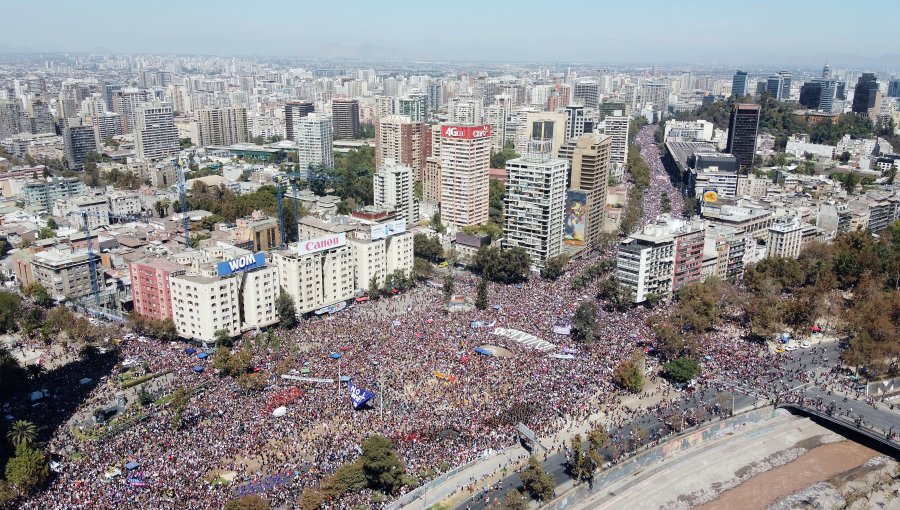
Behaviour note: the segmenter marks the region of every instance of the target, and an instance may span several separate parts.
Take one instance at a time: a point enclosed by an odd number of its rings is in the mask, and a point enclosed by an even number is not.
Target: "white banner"
[[[549,351],[555,349],[556,345],[524,332],[518,330],[501,328],[495,328],[493,332],[494,335],[503,336],[522,344],[527,347],[541,351]]]

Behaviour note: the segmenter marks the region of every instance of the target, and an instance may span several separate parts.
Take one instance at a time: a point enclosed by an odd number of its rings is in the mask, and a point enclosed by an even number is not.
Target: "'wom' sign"
[[[266,261],[264,252],[246,255],[227,261],[219,263],[217,266],[219,276],[225,276],[236,272],[245,271],[265,266]]]

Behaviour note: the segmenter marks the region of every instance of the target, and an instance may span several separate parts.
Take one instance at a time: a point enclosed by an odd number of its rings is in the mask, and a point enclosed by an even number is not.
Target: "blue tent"
[[[196,349],[192,348],[188,348],[184,350],[185,354],[192,355],[196,353],[197,352]]]
[[[502,308],[502,306],[500,305],[495,305],[497,304],[491,306],[495,310],[501,310]]]
[[[139,463],[135,461],[130,461],[124,465],[125,468],[130,471],[140,467]]]
[[[204,359],[208,357],[210,355],[206,352],[201,352],[198,356],[197,355],[198,359]]]
[[[340,382],[347,382],[351,380],[350,376],[348,376],[344,375],[340,377]]]
[[[192,370],[196,373],[200,373],[204,371],[204,367],[200,366],[194,366]]]
[[[334,352],[333,351],[330,355],[331,358],[333,359],[337,359],[341,358],[341,354]]]
[[[493,356],[493,352],[487,349],[481,347],[477,347],[473,350],[477,353],[488,356]]]

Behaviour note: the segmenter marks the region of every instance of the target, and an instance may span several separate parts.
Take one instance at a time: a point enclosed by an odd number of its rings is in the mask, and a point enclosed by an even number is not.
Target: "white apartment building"
[[[803,229],[799,218],[795,216],[777,218],[768,230],[768,237],[766,245],[766,257],[798,258],[803,244],[802,240]]]
[[[706,120],[686,121],[669,120],[665,122],[664,133],[664,140],[669,141],[712,141],[714,130],[714,124]]]
[[[109,211],[113,216],[136,216],[141,214],[142,208],[139,194],[122,191],[114,191],[106,195]]]
[[[622,115],[618,110],[615,114],[606,117],[603,122],[603,133],[612,137],[611,154],[611,163],[620,165],[622,169],[627,164],[628,148],[628,136],[630,121],[629,117]]]
[[[279,281],[281,288],[293,298],[297,312],[301,314],[312,312],[327,306],[351,299],[355,294],[355,261],[351,247],[346,243],[346,234],[341,232],[293,243],[285,250],[273,252],[273,261],[279,272]]]
[[[52,211],[53,215],[68,218],[75,228],[84,229],[84,219],[86,214],[88,228],[92,230],[105,226],[110,225],[109,212],[109,207],[106,196],[99,195],[97,196],[80,196],[61,199],[57,200]]]
[[[489,175],[491,140],[491,125],[469,126],[443,125],[441,129],[440,146],[441,170],[441,219],[444,223],[460,227],[487,223],[489,216]]]
[[[566,196],[566,183],[569,164],[565,160],[551,158],[551,141],[535,142],[530,143],[529,150],[521,157],[508,161],[505,202],[506,220],[504,246],[508,248],[517,247],[524,248],[531,258],[533,267],[542,267],[547,259],[560,254],[562,246]]]
[[[299,149],[299,163],[302,170],[310,167],[323,165],[329,168],[334,167],[333,150],[333,135],[332,118],[331,114],[311,113],[296,120],[294,129],[294,133]]]
[[[451,99],[448,104],[449,120],[450,124],[467,125],[478,125],[484,123],[484,119],[485,115],[483,101],[479,98],[468,96],[458,96]]]
[[[180,144],[177,130],[174,123],[173,111],[170,103],[152,102],[140,105],[135,108],[135,146],[138,158],[144,159],[155,160],[177,155],[180,149]]]
[[[669,235],[664,236],[648,235],[642,233],[632,235],[620,243],[618,251],[616,275],[618,282],[630,292],[630,297],[633,302],[642,302],[652,295],[668,295],[671,291],[675,260],[675,246],[673,237]]]
[[[403,220],[410,225],[415,224],[418,220],[418,202],[414,196],[414,185],[416,178],[416,172],[408,166],[398,164],[394,159],[386,159],[384,165],[379,168],[373,176],[374,204],[377,207],[392,206],[396,212],[396,218]]]

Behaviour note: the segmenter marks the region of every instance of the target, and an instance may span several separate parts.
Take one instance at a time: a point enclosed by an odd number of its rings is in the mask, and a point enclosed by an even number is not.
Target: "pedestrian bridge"
[[[876,443],[883,452],[900,459],[900,443],[896,437],[892,440],[887,438],[885,434],[864,426],[860,427],[853,421],[845,417],[826,413],[800,404],[792,403],[782,403],[777,406],[793,413],[808,416],[826,424],[831,424],[844,431],[848,432],[852,435],[858,435]],[[887,422],[897,421],[895,416],[888,411],[877,409],[869,409],[866,414],[882,414]],[[894,430],[895,434],[900,434],[900,430]]]

